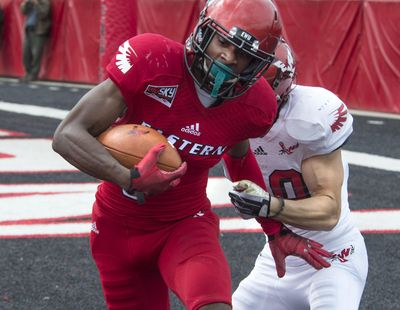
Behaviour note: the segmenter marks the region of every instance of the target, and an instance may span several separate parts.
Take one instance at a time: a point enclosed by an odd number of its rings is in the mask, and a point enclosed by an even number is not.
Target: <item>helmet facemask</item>
[[[263,72],[270,66],[274,59],[274,56],[263,51],[258,48],[259,43],[255,37],[237,27],[233,27],[229,30],[225,28],[214,20],[210,18],[203,18],[193,33],[187,40],[186,45],[185,62],[196,84],[215,98],[228,99],[237,97],[243,94],[261,77]],[[207,54],[207,49],[213,39],[217,35],[221,37],[251,59],[250,63],[241,73],[236,73],[230,68]]]

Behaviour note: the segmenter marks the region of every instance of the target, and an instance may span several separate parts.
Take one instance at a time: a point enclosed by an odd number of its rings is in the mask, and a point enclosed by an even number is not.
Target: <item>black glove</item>
[[[242,180],[242,181],[234,183],[234,190],[229,192],[229,195],[237,213],[244,219],[248,219],[256,217],[262,217],[266,218],[269,217],[270,211],[270,207],[271,195],[260,187],[251,181],[247,180]]]

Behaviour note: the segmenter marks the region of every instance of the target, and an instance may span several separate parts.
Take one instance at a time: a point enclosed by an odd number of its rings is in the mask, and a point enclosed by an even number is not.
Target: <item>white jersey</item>
[[[251,140],[251,148],[262,171],[267,188],[275,196],[291,199],[302,199],[311,196],[305,184],[301,172],[301,165],[303,160],[316,155],[328,154],[342,146],[352,133],[352,117],[349,113],[345,104],[333,93],[323,88],[296,85],[290,94],[289,98],[280,111],[278,119],[266,136]],[[327,250],[336,244],[342,242],[347,236],[352,235],[357,231],[351,219],[348,201],[347,185],[348,173],[348,165],[343,161],[344,177],[341,195],[342,199],[340,220],[332,231],[313,231],[301,229],[287,225],[292,230],[298,234],[322,243]],[[298,259],[291,256],[290,259]]]
[[[258,257],[251,273],[243,280],[233,294],[233,310],[262,310],[266,309],[283,310],[295,309],[300,310],[318,309],[331,310],[358,310],[368,271],[368,262],[367,253],[363,237],[352,221],[347,196],[348,165],[343,161],[344,177],[341,195],[342,195],[340,220],[331,231],[316,231],[304,230],[287,225],[290,229],[298,234],[322,243],[324,248],[332,253],[331,267],[317,270],[300,258],[293,256],[286,257],[286,275],[282,278],[277,277],[273,258],[267,241]],[[325,89],[316,87],[297,86],[291,91],[288,101],[283,105],[276,122],[265,137],[251,140],[251,147],[262,170],[266,184],[273,195],[291,199],[301,199],[311,196],[301,175],[301,165],[303,160],[316,155],[328,154],[342,146],[352,133],[352,118],[343,102],[332,93]]]

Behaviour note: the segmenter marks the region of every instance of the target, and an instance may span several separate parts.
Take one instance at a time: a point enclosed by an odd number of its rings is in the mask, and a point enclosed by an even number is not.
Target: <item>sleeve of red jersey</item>
[[[254,155],[250,148],[249,149],[245,156],[240,158],[235,158],[226,153],[223,156],[223,165],[225,174],[232,182],[243,180],[248,180],[252,181],[263,188],[265,190],[267,190],[265,182],[261,171]],[[264,218],[257,218],[257,220],[261,225],[264,232],[268,235],[272,235],[276,233],[280,230],[282,224],[279,222],[272,219]]]
[[[251,135],[246,138],[258,138],[266,135],[274,123],[277,116],[277,104],[276,97],[271,87],[264,79],[262,78],[256,82],[245,95],[245,105],[243,108],[243,113],[247,113],[247,116],[251,123],[252,128],[248,128],[249,135]]]
[[[132,97],[138,90],[142,82],[146,77],[145,63],[143,59],[149,47],[147,38],[143,35],[139,35],[131,38],[121,44],[110,62],[107,66],[106,69],[110,77],[120,90],[123,96],[127,99]]]
[[[226,153],[223,156],[223,166],[225,175],[233,182],[244,180],[250,180],[266,190],[266,186],[262,174],[255,157],[253,153],[249,147],[248,151],[244,157],[233,157]]]

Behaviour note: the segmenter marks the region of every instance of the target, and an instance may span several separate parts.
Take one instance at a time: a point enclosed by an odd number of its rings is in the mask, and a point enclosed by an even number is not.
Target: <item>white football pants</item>
[[[329,250],[337,255],[331,262],[331,267],[323,269],[318,271],[306,263],[299,265],[286,266],[286,274],[280,280],[277,276],[274,262],[267,243],[257,259],[254,268],[246,279],[242,281],[233,295],[233,310],[284,310],[318,310],[354,310],[358,309],[365,284],[368,270],[368,258],[364,240],[361,234],[357,234],[354,239]]]

